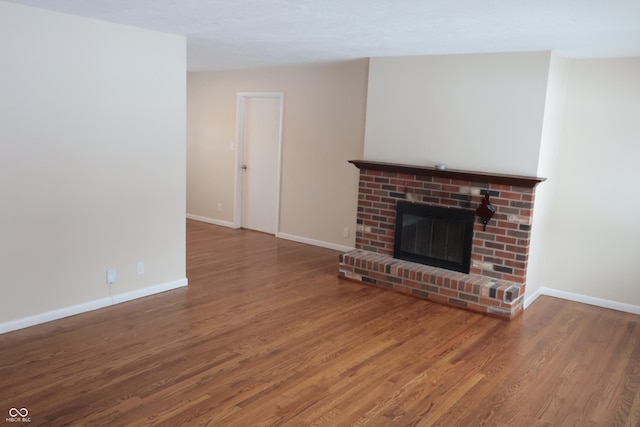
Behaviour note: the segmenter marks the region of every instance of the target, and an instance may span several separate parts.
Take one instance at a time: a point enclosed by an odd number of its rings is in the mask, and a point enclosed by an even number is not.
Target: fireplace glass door
[[[399,202],[397,206],[396,227],[394,250],[394,257],[410,261],[466,273],[469,273],[472,241],[474,216],[473,211],[454,208],[435,207],[429,205],[405,202]]]

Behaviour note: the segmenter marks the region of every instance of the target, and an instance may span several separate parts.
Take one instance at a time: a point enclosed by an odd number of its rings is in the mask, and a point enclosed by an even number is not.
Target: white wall
[[[0,300],[4,301],[0,313],[0,332],[105,304],[114,295],[120,299],[154,289],[185,285],[185,208],[186,44],[184,38],[45,11],[12,4],[0,3],[0,192]],[[106,268],[117,268],[118,280],[110,290],[105,281]],[[144,261],[145,274],[136,275],[136,262]]]
[[[368,160],[384,161],[432,166],[436,163],[446,163],[449,168],[536,176],[543,119],[550,52],[537,53],[516,53],[372,58],[370,64],[364,156]]]
[[[198,72],[188,74],[188,134],[187,211],[191,217],[231,226],[233,218],[235,152],[229,148],[236,138],[236,92],[284,92],[284,109],[280,220],[280,236],[342,249],[354,246],[357,201],[358,171],[348,160],[362,158],[364,135],[368,60],[358,60],[339,63],[226,72]],[[345,226],[351,230],[349,237],[342,236]],[[219,202],[223,211],[216,210]]]
[[[545,233],[545,244],[541,251],[543,255],[536,272],[540,285],[555,290],[640,307],[640,265],[638,261],[640,233],[638,185],[640,178],[638,163],[640,156],[640,57],[618,59],[571,60],[564,113],[561,141],[558,154],[550,216],[546,227],[533,231]]]

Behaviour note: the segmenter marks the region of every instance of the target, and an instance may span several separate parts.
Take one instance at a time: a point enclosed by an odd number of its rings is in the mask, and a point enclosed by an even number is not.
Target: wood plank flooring
[[[0,335],[0,425],[12,407],[29,409],[30,425],[163,426],[392,426],[640,426],[640,317],[543,296],[512,323],[337,279],[337,253],[244,230],[232,230],[188,220],[187,231],[188,287],[11,333]]]

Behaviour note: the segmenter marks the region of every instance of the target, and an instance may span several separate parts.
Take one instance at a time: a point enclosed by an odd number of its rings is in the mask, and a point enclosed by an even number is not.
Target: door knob
[[[247,165],[243,165],[242,164],[241,169],[246,170],[247,170]]]

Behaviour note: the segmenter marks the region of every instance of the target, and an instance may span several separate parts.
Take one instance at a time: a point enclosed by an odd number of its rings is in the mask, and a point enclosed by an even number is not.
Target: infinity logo
[[[27,417],[29,411],[25,408],[18,409],[14,407],[13,407],[11,408],[10,408],[8,413],[10,417]]]

